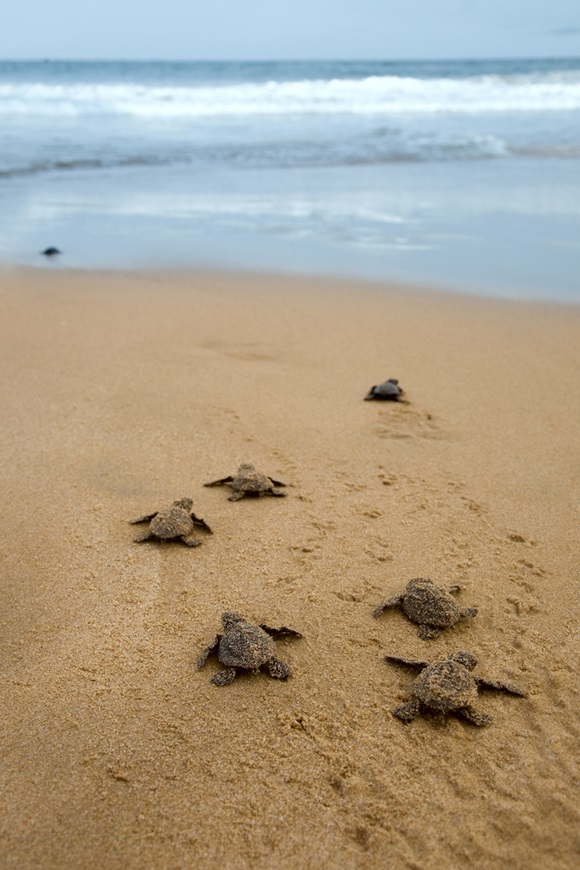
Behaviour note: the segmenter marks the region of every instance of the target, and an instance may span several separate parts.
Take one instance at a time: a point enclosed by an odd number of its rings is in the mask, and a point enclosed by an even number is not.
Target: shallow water
[[[42,264],[38,252],[51,244],[64,250],[58,265],[79,267],[212,266],[306,272],[413,281],[494,295],[580,301],[580,60],[551,61],[419,63],[214,63],[97,63],[0,64],[0,259]]]

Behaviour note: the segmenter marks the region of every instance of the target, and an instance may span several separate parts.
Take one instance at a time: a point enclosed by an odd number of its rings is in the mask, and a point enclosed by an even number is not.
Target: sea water
[[[0,66],[0,261],[26,263],[44,262],[38,252],[52,244],[63,250],[59,266],[89,267],[192,266],[260,269],[407,281],[503,296],[580,301],[580,59],[546,60],[421,62],[2,62]]]

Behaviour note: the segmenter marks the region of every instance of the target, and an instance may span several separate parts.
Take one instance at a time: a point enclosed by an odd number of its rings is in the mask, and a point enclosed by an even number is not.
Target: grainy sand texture
[[[577,308],[486,300],[382,286],[252,275],[76,272],[57,269],[0,272],[1,438],[0,636],[1,666],[0,865],[4,868],[253,868],[573,868],[580,862],[577,775],[578,531],[580,312]],[[457,718],[420,717],[405,725],[390,713],[410,696],[414,673],[384,661],[387,654],[433,661],[459,649],[476,654],[479,674],[521,685],[529,697],[482,691],[477,705],[494,720],[482,729]],[[196,657],[219,630],[224,610],[237,610],[252,622],[291,626],[304,637],[277,641],[277,654],[294,669],[287,682],[247,672],[226,688],[210,684],[216,660],[196,671]],[[457,602],[480,612],[432,640],[423,640],[400,609],[372,618],[373,609],[414,577],[429,577],[439,585],[461,584]],[[194,550],[177,543],[132,543],[139,528],[127,521],[186,496],[215,532]],[[202,483],[234,473],[243,461],[288,484],[286,497],[229,502],[227,488],[204,488]],[[399,378],[409,404],[363,402],[369,387],[390,377]]]

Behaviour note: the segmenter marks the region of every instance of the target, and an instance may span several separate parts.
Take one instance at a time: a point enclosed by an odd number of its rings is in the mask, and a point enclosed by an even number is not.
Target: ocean
[[[0,261],[61,268],[218,267],[386,279],[498,296],[580,302],[580,59],[424,62],[0,62]],[[51,244],[64,251],[57,262],[44,260],[38,253]]]

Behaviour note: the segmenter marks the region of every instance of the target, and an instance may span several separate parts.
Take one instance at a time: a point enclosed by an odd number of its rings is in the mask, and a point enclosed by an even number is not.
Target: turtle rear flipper
[[[489,688],[510,693],[522,697],[526,697],[528,693],[512,684],[501,681],[491,680],[484,678],[476,678],[476,681],[479,687],[484,689]]]
[[[418,634],[421,639],[425,640],[434,639],[438,637],[441,633],[442,629],[438,627],[425,624],[421,624],[418,628]]]
[[[202,652],[199,656],[196,662],[196,668],[201,669],[205,664],[210,654],[216,650],[223,635],[218,634],[214,639]]]
[[[274,628],[269,626],[265,624],[260,624],[260,628],[268,634],[275,637],[278,636],[282,637],[284,636],[298,638],[302,638],[303,636],[300,632],[284,626],[278,628]]]
[[[265,665],[271,677],[286,680],[292,673],[290,666],[273,656]]]
[[[237,675],[237,669],[234,667],[228,667],[220,671],[219,671],[211,678],[210,682],[217,686],[225,686],[231,684],[235,679]]]
[[[399,596],[395,596],[385,600],[375,608],[372,615],[376,618],[386,609],[392,607],[401,605],[404,596],[400,595]]]
[[[481,712],[472,707],[462,707],[456,712],[468,721],[477,726],[481,727],[489,725],[493,721],[491,716]]]
[[[210,487],[231,484],[234,478],[231,476],[230,476],[210,482],[204,484],[205,487]]]
[[[271,481],[274,487],[285,487],[288,485],[284,483],[270,478],[269,478]]]
[[[237,491],[232,494],[232,495],[228,497],[228,500],[233,502],[236,501],[243,499],[247,493],[243,491]]]
[[[478,608],[467,608],[463,610],[460,613],[461,618],[472,618],[476,616],[478,612]]]
[[[148,531],[147,531],[133,539],[133,542],[138,543],[140,543],[148,541],[153,539],[155,537]]]
[[[202,541],[192,535],[185,535],[181,537],[182,542],[189,547],[196,547],[201,545]]]
[[[266,494],[276,497],[284,497],[288,494],[284,492],[280,492],[275,489],[270,489],[272,490],[266,490],[265,493]],[[275,483],[275,487],[280,485],[284,486],[284,484],[281,484]]]
[[[392,715],[393,715],[405,722],[410,722],[420,714],[420,702],[416,699],[413,700],[392,710]]]
[[[137,518],[130,520],[128,524],[137,524],[152,520],[159,513],[157,511],[150,514],[141,516]]]

